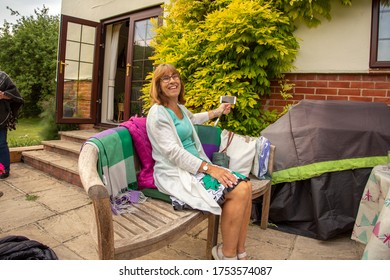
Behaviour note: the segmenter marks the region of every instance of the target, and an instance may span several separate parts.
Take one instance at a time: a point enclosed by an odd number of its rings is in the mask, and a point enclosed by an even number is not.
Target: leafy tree
[[[25,105],[22,112],[24,117],[37,116],[42,112],[41,103],[47,96],[52,96],[55,94],[56,84],[55,78],[59,22],[59,16],[48,16],[48,8],[34,9],[35,16],[22,16],[18,18],[15,24],[5,21],[4,25],[0,28],[0,69],[8,73],[16,83],[21,92],[25,101]],[[20,16],[18,12],[6,7],[10,10],[11,15]]]
[[[273,0],[275,7],[283,11],[291,20],[292,23],[296,20],[302,21],[310,27],[314,27],[320,24],[322,18],[329,20],[331,20],[331,4],[332,0]],[[352,6],[352,0],[339,0],[340,3],[347,6]]]
[[[276,79],[283,80],[283,73],[291,71],[299,45],[293,33],[295,29],[295,21],[302,21],[311,26],[318,25],[323,18],[330,19],[330,0],[216,0],[172,0],[165,8],[163,24],[155,27],[156,36],[153,45],[155,49],[155,55],[151,58],[156,64],[165,63],[174,64],[179,70],[186,86],[186,105],[195,112],[215,108],[218,104],[220,95],[233,95],[238,97],[233,113],[223,118],[221,122],[222,127],[246,135],[257,135],[280,115],[276,112],[261,111],[261,102],[270,92],[270,81]],[[144,93],[142,97],[147,112],[150,104],[148,83],[143,89]],[[352,0],[338,0],[345,5],[350,5]]]
[[[221,95],[232,95],[237,96],[237,103],[232,113],[222,118],[221,122],[223,127],[241,134],[250,135],[258,135],[263,128],[268,124],[262,117],[261,110],[261,98],[270,92],[270,80],[290,70],[298,48],[298,43],[293,34],[294,28],[287,17],[267,2],[234,0],[199,1],[177,0],[166,6],[167,15],[164,19],[164,24],[156,29],[154,61],[158,63],[172,63],[179,69],[186,86],[186,105],[194,111],[209,110],[216,107]],[[145,93],[149,91],[146,87]]]

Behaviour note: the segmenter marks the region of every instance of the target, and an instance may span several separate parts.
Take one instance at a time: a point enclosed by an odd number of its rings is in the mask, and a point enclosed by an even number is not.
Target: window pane
[[[136,115],[134,114],[142,115],[142,102],[140,99],[142,93],[141,91],[143,82],[135,82],[133,83],[132,84],[132,88],[131,105],[130,112],[131,110],[131,115]]]
[[[80,41],[81,33],[81,31],[82,25],[73,23],[69,23],[68,26],[67,40],[76,41]]]
[[[65,81],[72,80],[77,80],[78,78],[79,69],[79,65],[78,61],[65,60],[65,69],[64,73],[65,73],[64,77]]]
[[[135,45],[134,43],[134,50],[133,48],[134,54],[133,59],[135,60],[139,60],[144,58],[144,50],[143,46],[140,46],[142,45],[136,43]]]
[[[151,47],[150,46],[151,40],[147,40],[147,46],[145,48],[145,58],[149,58],[153,53],[154,49]]]
[[[383,40],[378,42],[378,61],[390,61],[390,40]]]
[[[382,4],[380,7],[379,16],[378,41],[378,45],[377,60],[380,61],[390,61],[390,11],[390,7],[386,6]]]
[[[81,44],[80,55],[80,61],[92,63],[93,62],[94,54],[94,45]]]
[[[142,85],[145,81],[146,75],[153,70],[152,61],[148,60],[153,51],[153,47],[150,47],[151,39],[154,34],[152,30],[152,25],[151,18],[135,22],[135,29],[133,45],[133,51],[134,53],[132,63],[133,67],[132,70],[132,85],[131,108],[131,114],[140,113],[141,111],[142,103],[139,99],[142,93],[141,92]]]
[[[134,37],[134,41],[141,41],[145,40],[146,30],[147,24],[146,24],[148,20],[143,20],[141,21],[137,21],[135,24],[135,30]]]
[[[146,80],[146,76],[150,73],[153,72],[153,61],[149,60],[146,60],[144,64],[144,75],[143,80]]]
[[[78,42],[71,41],[67,41],[66,44],[66,50],[67,50],[65,59],[70,60],[78,60],[79,58],[79,53],[80,45],[82,45]]]
[[[91,63],[80,63],[80,67],[79,80],[87,80],[91,81],[92,80],[93,70],[93,64]]]
[[[143,80],[143,61],[134,61],[133,64],[133,68],[132,77],[133,81]]]
[[[82,37],[81,41],[84,43],[88,44],[92,44],[93,45],[95,41],[95,27],[86,26],[82,26]]]

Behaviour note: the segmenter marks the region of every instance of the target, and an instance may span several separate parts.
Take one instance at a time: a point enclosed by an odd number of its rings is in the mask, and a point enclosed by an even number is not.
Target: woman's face
[[[170,73],[163,75],[160,79],[160,85],[163,92],[169,99],[173,98],[177,100],[181,90],[181,86],[180,75],[177,73]]]

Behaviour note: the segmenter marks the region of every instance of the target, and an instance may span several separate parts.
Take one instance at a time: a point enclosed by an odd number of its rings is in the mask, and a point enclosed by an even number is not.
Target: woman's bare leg
[[[225,194],[226,200],[222,207],[221,224],[221,228],[223,243],[223,253],[225,257],[232,257],[236,256],[239,244],[239,240],[244,240],[240,242],[245,242],[245,238],[241,238],[242,234],[246,235],[249,219],[245,218],[248,216],[248,210],[250,216],[250,209],[248,209],[248,201],[251,196],[251,189],[247,182],[241,182],[234,190],[229,193]],[[246,226],[242,226],[246,223]]]
[[[250,193],[248,197],[246,208],[242,222],[240,235],[238,240],[238,244],[237,251],[238,254],[246,252],[245,246],[249,223],[251,215],[252,205],[252,186],[250,182],[248,182],[250,191]]]

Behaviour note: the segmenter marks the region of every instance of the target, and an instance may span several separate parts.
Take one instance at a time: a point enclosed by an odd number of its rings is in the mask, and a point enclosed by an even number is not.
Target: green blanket
[[[110,195],[110,196],[115,197],[129,190],[137,190],[137,181],[134,163],[134,154],[131,136],[128,130],[123,127],[118,127],[116,128],[108,129],[101,132],[88,139],[87,142],[91,143],[97,147],[99,151],[98,167],[98,172]]]

